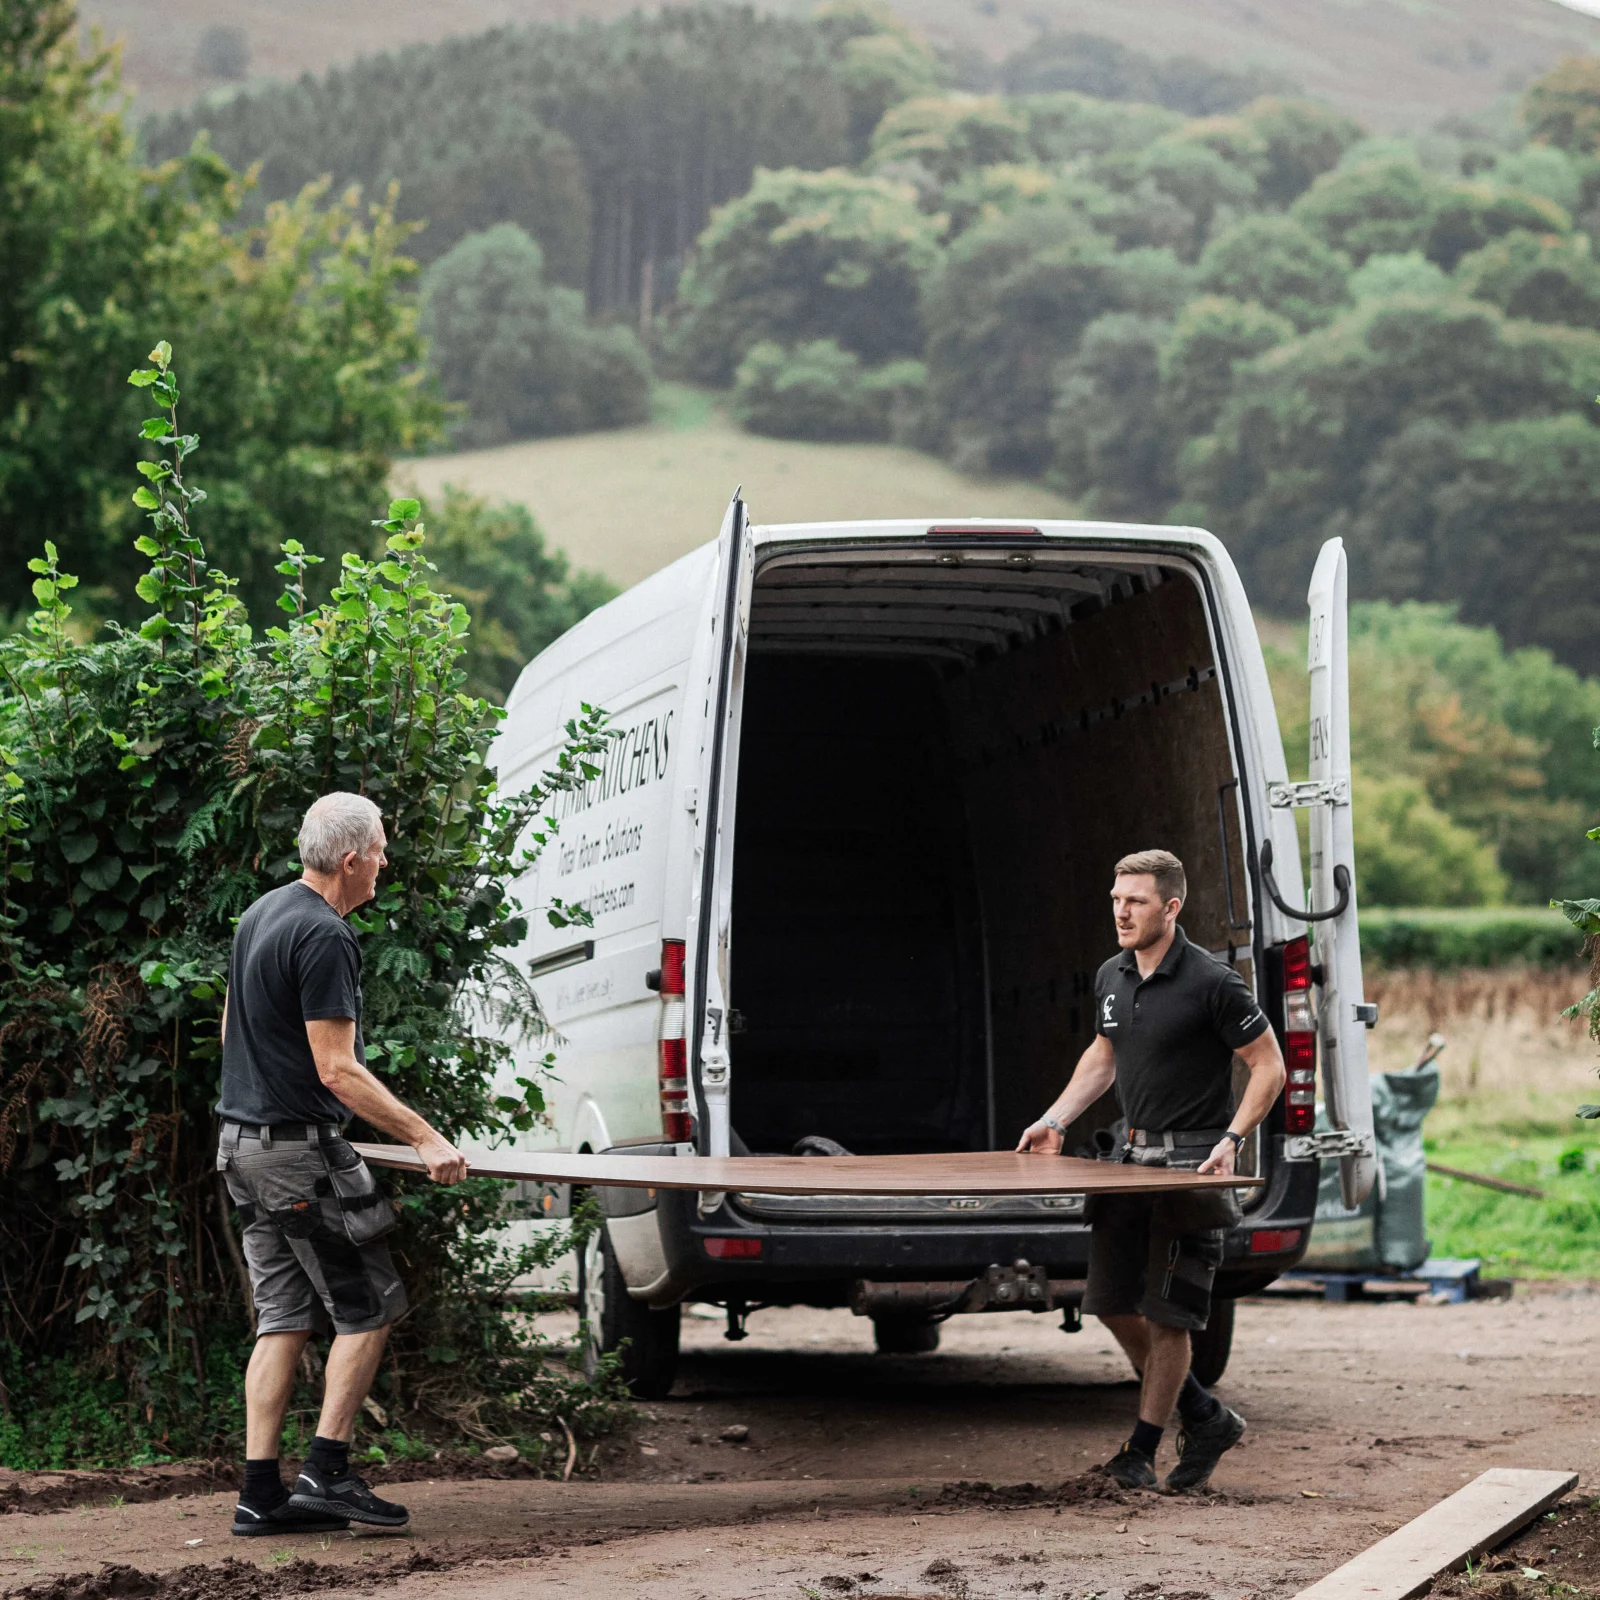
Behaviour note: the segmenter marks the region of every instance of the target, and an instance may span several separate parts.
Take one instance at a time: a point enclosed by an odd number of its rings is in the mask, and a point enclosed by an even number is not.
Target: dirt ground
[[[413,1511],[410,1536],[301,1537],[268,1547],[228,1536],[232,1495],[214,1492],[0,1515],[0,1583],[6,1594],[64,1600],[156,1595],[162,1600],[238,1600],[310,1592],[499,1600],[545,1592],[570,1600],[795,1600],[837,1595],[1130,1600],[1287,1597],[1488,1467],[1573,1468],[1583,1480],[1556,1520],[1538,1525],[1470,1593],[1521,1593],[1523,1567],[1583,1586],[1600,1541],[1600,1521],[1586,1508],[1600,1482],[1600,1286],[1520,1286],[1514,1299],[1455,1306],[1404,1303],[1336,1305],[1266,1297],[1241,1304],[1233,1364],[1218,1390],[1252,1422],[1205,1497],[1117,1493],[1092,1468],[1114,1451],[1134,1415],[1135,1392],[1109,1339],[1094,1328],[1066,1336],[1051,1316],[958,1317],[935,1355],[885,1358],[872,1353],[869,1325],[845,1312],[771,1311],[752,1316],[748,1340],[727,1344],[719,1320],[685,1318],[683,1374],[670,1399],[640,1406],[636,1425],[601,1451],[594,1482],[421,1481],[395,1491]],[[723,1430],[743,1427],[748,1439],[724,1443]]]

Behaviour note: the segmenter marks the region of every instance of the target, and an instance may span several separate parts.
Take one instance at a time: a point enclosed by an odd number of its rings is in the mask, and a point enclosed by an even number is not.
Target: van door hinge
[[[1347,806],[1350,802],[1350,785],[1348,779],[1340,779],[1274,783],[1268,785],[1268,805],[1275,809],[1303,808],[1322,804]]]
[[[1287,1136],[1284,1141],[1284,1151],[1287,1158],[1293,1160],[1331,1159],[1349,1156],[1373,1156],[1375,1152],[1373,1135],[1346,1130],[1328,1130],[1307,1135]]]
[[[1353,1004],[1354,1020],[1362,1024],[1369,1030],[1377,1026],[1379,1018],[1379,1005],[1375,1002],[1363,1002]]]

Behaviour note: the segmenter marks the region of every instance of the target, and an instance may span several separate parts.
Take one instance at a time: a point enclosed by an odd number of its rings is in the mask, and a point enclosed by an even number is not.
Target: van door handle
[[[1334,907],[1323,911],[1295,908],[1287,904],[1282,897],[1272,873],[1273,847],[1270,839],[1262,842],[1259,857],[1259,865],[1264,886],[1271,901],[1280,911],[1290,918],[1308,923],[1332,920],[1343,914],[1350,904],[1351,880],[1349,870],[1343,864],[1336,864],[1333,869],[1333,881],[1339,897]]]

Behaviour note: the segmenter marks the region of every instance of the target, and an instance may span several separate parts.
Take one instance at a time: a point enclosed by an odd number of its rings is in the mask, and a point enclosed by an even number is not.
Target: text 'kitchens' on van
[[[1349,811],[1344,552],[1325,546],[1310,587],[1311,782],[1290,785],[1258,639],[1241,581],[1220,542],[1202,530],[1105,524],[900,521],[753,527],[736,497],[718,537],[590,615],[526,667],[492,757],[512,792],[550,762],[582,701],[606,707],[621,733],[596,779],[560,800],[558,836],[519,891],[529,910],[556,897],[588,907],[594,928],[553,930],[535,910],[523,961],[560,1037],[551,1130],[525,1145],[614,1153],[897,1153],[1008,1149],[1058,1091],[1092,1034],[1092,977],[1116,947],[1108,900],[1112,864],[1127,851],[1161,845],[1185,860],[1191,893],[1181,920],[1190,939],[1240,970],[1278,1029],[1289,1071],[1283,1098],[1245,1152],[1245,1170],[1267,1178],[1229,1238],[1211,1328],[1196,1337],[1195,1371],[1211,1383],[1227,1364],[1234,1296],[1260,1289],[1304,1254],[1315,1208],[1319,1157],[1338,1158],[1350,1203],[1373,1181],[1371,1130]],[[947,1314],[1015,1309],[1057,1313],[1076,1330],[1089,1242],[1080,1197],[888,1199],[606,1189],[599,1196],[606,1222],[577,1265],[591,1356],[626,1343],[623,1367],[640,1394],[671,1386],[684,1300],[725,1306],[733,1337],[755,1305],[849,1306],[872,1319],[880,1350],[932,1350]],[[1068,1153],[1109,1148],[1118,1110],[1110,1095],[1070,1131]],[[1305,907],[1293,807],[1311,807],[1313,915]],[[1313,1131],[1318,1060],[1333,1133]]]

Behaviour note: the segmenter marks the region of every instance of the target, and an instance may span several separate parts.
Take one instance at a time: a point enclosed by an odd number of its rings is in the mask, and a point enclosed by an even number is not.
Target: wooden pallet
[[[1300,1267],[1284,1274],[1282,1279],[1301,1284],[1320,1284],[1326,1301],[1343,1302],[1365,1298],[1368,1286],[1417,1287],[1423,1292],[1441,1296],[1449,1302],[1460,1303],[1474,1297],[1478,1288],[1481,1263],[1478,1259],[1431,1258],[1409,1273],[1390,1276],[1371,1271],[1342,1272]]]

